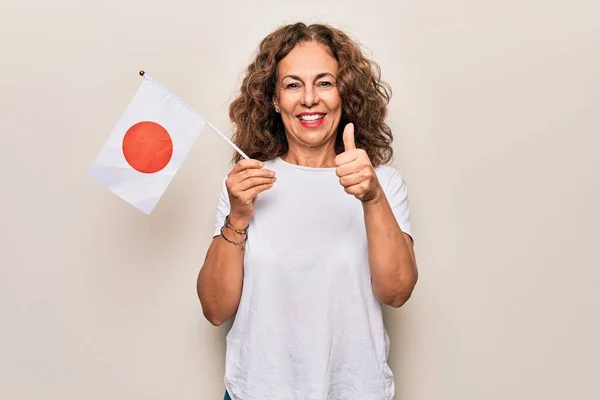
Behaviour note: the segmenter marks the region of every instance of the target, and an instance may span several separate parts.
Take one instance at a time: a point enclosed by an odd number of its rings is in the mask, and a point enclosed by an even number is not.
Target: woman
[[[234,156],[235,165],[224,182],[218,206],[214,237],[198,277],[198,294],[205,317],[216,326],[236,315],[227,339],[225,384],[227,400],[258,400],[276,399],[381,400],[394,398],[394,380],[387,362],[389,341],[382,319],[382,303],[398,308],[409,299],[418,278],[412,243],[407,188],[399,172],[386,164],[392,157],[390,128],[384,122],[390,91],[380,79],[378,66],[364,57],[358,46],[346,34],[329,26],[296,24],[282,27],[264,38],[254,61],[249,66],[239,95],[230,106],[230,116],[234,124],[234,141],[251,159]]]

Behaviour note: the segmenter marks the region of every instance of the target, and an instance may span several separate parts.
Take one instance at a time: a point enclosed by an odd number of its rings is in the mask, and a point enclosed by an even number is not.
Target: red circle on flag
[[[155,173],[161,170],[168,164],[172,157],[173,151],[173,145],[171,137],[164,127],[157,123],[149,121],[142,121],[131,126],[124,135],[122,146],[124,157],[131,167],[140,172],[145,173]]]

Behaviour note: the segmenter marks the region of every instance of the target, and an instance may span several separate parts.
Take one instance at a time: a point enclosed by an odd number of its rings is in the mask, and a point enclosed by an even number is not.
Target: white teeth
[[[307,115],[299,117],[302,120],[308,122],[313,122],[320,119],[324,117],[324,115]]]

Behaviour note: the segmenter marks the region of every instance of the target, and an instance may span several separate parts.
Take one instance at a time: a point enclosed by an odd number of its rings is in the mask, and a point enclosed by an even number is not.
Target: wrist
[[[224,223],[220,231],[222,237],[228,242],[234,245],[239,246],[242,250],[245,250],[245,243],[247,238],[247,234],[248,222],[244,221],[244,219],[240,219],[227,214]],[[224,232],[224,228],[228,230],[227,236]]]
[[[247,228],[249,224],[250,218],[237,216],[233,214],[230,214],[227,218],[230,226],[235,229],[241,231],[247,229]]]
[[[375,206],[382,203],[382,201],[385,197],[383,190],[380,188],[378,188],[373,195],[368,198],[367,199],[362,201],[363,206],[366,207],[370,207]]]

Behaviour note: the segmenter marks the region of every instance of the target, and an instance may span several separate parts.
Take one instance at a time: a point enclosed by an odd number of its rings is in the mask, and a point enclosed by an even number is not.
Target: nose
[[[313,106],[318,103],[319,100],[317,91],[310,85],[306,85],[302,96],[302,105],[308,108],[312,107]]]

